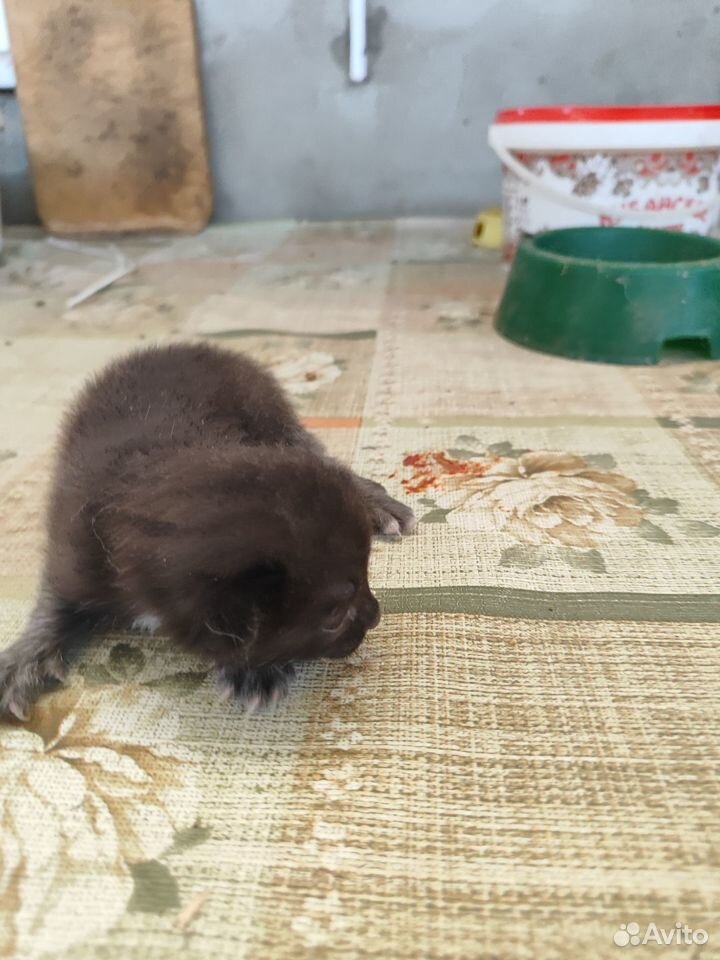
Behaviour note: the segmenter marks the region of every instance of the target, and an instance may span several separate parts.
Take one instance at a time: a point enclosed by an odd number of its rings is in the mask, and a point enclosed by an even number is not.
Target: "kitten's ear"
[[[239,595],[247,594],[257,599],[277,597],[281,596],[285,589],[287,582],[287,571],[281,563],[261,560],[257,562],[244,563],[240,562],[235,569],[226,571],[220,574],[213,573],[206,576],[227,591],[232,591]]]
[[[268,598],[280,596],[285,588],[287,581],[287,572],[282,564],[278,562],[269,562],[265,561],[253,564],[239,571],[231,580],[237,588],[251,593],[258,598]]]
[[[270,514],[263,517],[262,508],[249,503],[241,512],[237,509],[229,516],[221,518],[213,517],[211,522],[205,521],[200,510],[198,519],[189,536],[184,537],[177,547],[185,567],[207,577],[225,580],[237,580],[244,579],[258,583],[275,579],[283,569],[282,561],[287,552],[289,532],[279,518]]]
[[[238,625],[244,624],[249,627],[259,612],[264,617],[272,616],[273,612],[283,609],[287,587],[287,574],[282,565],[271,563],[257,563],[243,569],[239,569],[228,575],[205,575],[204,593],[207,604],[215,610],[221,610],[226,621]]]

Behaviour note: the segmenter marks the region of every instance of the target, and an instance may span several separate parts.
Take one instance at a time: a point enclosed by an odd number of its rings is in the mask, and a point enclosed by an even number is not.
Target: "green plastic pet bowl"
[[[720,241],[698,235],[643,228],[588,227],[555,230],[526,239],[519,246],[496,317],[496,329],[511,341],[543,352],[591,361],[624,364],[657,364],[666,348],[682,345],[711,358],[720,358]]]

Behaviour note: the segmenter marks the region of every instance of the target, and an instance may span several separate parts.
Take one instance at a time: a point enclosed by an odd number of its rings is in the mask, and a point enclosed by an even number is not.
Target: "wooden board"
[[[212,199],[199,76],[192,0],[6,0],[13,54],[18,77],[18,90],[40,217],[52,233],[82,233],[153,230],[193,231],[204,227],[210,215]]]

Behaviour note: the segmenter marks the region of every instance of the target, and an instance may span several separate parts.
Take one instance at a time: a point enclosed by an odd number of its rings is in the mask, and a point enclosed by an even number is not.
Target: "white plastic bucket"
[[[527,108],[500,111],[489,129],[489,143],[503,164],[503,247],[509,259],[522,236],[560,227],[601,225],[649,226],[703,234],[714,232],[720,210],[720,104],[683,106],[584,107],[580,106]]]

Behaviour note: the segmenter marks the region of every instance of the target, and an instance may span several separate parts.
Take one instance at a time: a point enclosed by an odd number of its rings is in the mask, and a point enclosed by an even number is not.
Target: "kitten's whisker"
[[[204,624],[209,631],[213,634],[231,639],[235,644],[242,647],[245,642],[241,636],[227,631],[223,631],[215,628],[206,620]]]

